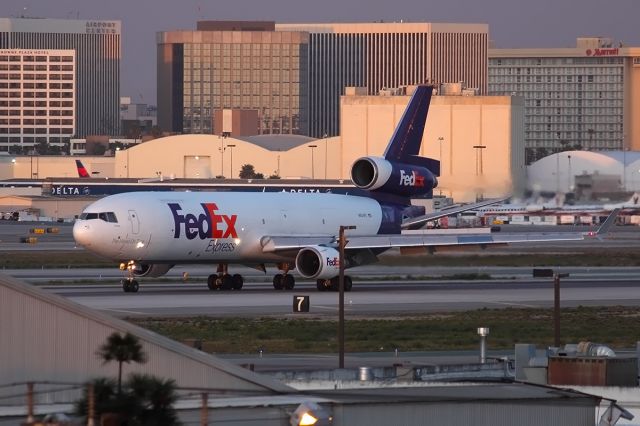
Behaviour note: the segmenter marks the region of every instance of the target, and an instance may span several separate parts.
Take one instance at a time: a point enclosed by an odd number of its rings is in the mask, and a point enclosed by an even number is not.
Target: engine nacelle
[[[133,269],[133,275],[140,277],[159,277],[164,275],[175,265],[167,264],[135,264],[135,267]]]
[[[388,193],[406,196],[413,196],[430,194],[437,185],[437,178],[428,168],[420,165],[401,163],[394,163],[380,157],[362,157],[355,161],[351,170],[351,176],[352,180],[357,187],[368,190]],[[416,161],[429,162],[427,161],[437,162],[436,160],[426,159],[416,157]]]
[[[335,249],[330,247],[316,246],[310,246],[300,250],[296,257],[295,264],[298,271],[303,278],[316,279],[329,279],[339,275],[339,252]]]

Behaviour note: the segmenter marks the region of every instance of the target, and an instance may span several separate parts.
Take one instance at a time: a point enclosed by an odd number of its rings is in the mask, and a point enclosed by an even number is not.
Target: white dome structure
[[[640,187],[640,152],[636,151],[564,151],[544,157],[528,166],[527,173],[527,189],[536,192],[558,192],[563,193],[575,191],[575,176],[586,175],[606,175],[619,177],[619,191],[638,191]]]

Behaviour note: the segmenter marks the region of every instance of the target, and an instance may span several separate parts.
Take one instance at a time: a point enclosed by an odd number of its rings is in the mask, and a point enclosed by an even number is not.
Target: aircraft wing
[[[576,241],[588,238],[599,238],[610,230],[620,210],[616,208],[596,231],[586,232],[543,232],[511,233],[499,232],[468,234],[446,234],[425,230],[408,234],[375,235],[365,236],[347,235],[348,242],[345,249],[352,250],[398,248],[414,248],[423,247],[427,248],[465,246],[484,246],[519,243],[570,241]],[[338,243],[336,236],[269,236],[263,238],[261,242],[264,252],[274,252],[296,250],[315,245],[337,247]]]
[[[485,200],[480,202],[447,208],[439,210],[439,211],[416,217],[405,220],[401,225],[402,229],[414,229],[420,226],[426,222],[435,220],[440,218],[459,213],[502,202],[508,199],[508,197],[500,198]]]
[[[349,250],[393,248],[441,247],[464,246],[481,246],[533,242],[574,241],[583,240],[586,234],[578,232],[539,233],[535,232],[518,234],[514,233],[506,233],[450,234],[431,234],[426,232],[418,234],[402,234],[362,236],[347,236],[348,243],[345,248]],[[337,247],[338,243],[336,237],[285,237],[272,236],[263,238],[263,252],[274,252],[301,249],[305,247],[316,245]]]

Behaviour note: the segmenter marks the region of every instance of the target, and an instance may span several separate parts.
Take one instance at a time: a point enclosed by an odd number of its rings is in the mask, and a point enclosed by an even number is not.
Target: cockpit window
[[[78,217],[82,220],[86,220],[99,219],[111,223],[118,223],[115,213],[111,212],[89,213],[84,212]]]
[[[118,222],[116,217],[115,213],[111,212],[108,212],[106,213],[108,221],[107,219],[107,221],[112,223],[116,223]]]
[[[85,213],[87,212],[80,214],[80,219],[85,220],[97,219],[98,218],[98,214],[96,213]]]

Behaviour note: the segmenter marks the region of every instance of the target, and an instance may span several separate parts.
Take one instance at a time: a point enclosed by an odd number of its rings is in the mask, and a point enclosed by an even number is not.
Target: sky
[[[0,17],[18,17],[22,16],[65,19],[98,19],[122,21],[122,37],[121,96],[130,96],[134,102],[156,104],[156,32],[194,28],[198,20],[270,20],[278,22],[359,22],[388,21],[474,23],[488,23],[493,47],[502,48],[553,47],[574,47],[576,36],[600,36],[609,37],[628,46],[640,47],[640,0],[377,0],[99,0],[0,0]]]

